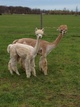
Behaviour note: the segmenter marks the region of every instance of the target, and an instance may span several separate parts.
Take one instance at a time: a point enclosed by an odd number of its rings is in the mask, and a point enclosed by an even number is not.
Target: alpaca
[[[21,58],[21,61],[24,66],[26,73],[28,79],[31,75],[31,70],[32,72],[32,73],[35,77],[36,76],[35,65],[35,58],[38,52],[40,43],[40,38],[42,38],[42,36],[43,35],[39,34],[38,33],[36,43],[34,47],[31,46],[26,44],[27,45],[19,43],[13,44],[8,45],[7,50],[9,54],[10,52],[10,60],[8,64],[8,68],[11,74],[13,74],[13,70],[14,72],[15,70],[16,74],[20,75],[17,68],[18,57]]]
[[[47,75],[48,66],[47,65],[47,55],[55,48],[56,48],[59,43],[61,39],[67,31],[68,27],[67,29],[67,25],[60,25],[57,30],[60,32],[58,36],[55,41],[51,42],[51,43],[47,41],[43,40],[40,41],[40,47],[38,53],[40,55],[41,55],[39,63],[39,69],[43,71],[44,75]],[[13,41],[13,44],[18,43],[22,43],[22,45],[25,41],[25,43],[34,47],[36,42],[36,40],[35,39],[27,38],[24,38],[20,39]],[[37,30],[38,30],[38,29],[37,28]]]

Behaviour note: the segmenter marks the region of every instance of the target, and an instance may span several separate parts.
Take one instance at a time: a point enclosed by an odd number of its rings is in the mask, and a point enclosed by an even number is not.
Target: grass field
[[[35,34],[34,36],[34,31],[36,27],[40,28],[40,16],[38,15],[3,15],[1,16],[0,17],[0,107],[80,107],[80,16],[76,16],[60,15],[62,16],[56,15],[43,15],[43,26],[45,30],[45,35],[46,35],[43,39],[51,42],[55,40],[59,33],[59,32],[56,31],[57,27],[61,24],[67,24],[68,28],[68,32],[67,33],[62,39],[58,46],[48,55],[48,76],[44,76],[42,72],[39,71],[38,65],[39,55],[36,59],[36,66],[37,76],[36,78],[32,76],[30,77],[32,78],[28,79],[27,80],[25,72],[19,67],[20,76],[15,75],[11,76],[8,70],[7,66],[9,59],[9,55],[6,50],[8,44],[12,43],[12,41],[16,39],[25,37],[36,38]]]

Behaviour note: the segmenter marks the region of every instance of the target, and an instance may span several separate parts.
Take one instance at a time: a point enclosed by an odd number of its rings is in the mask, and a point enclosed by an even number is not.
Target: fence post
[[[42,30],[43,26],[43,22],[42,11],[40,14],[40,27]]]

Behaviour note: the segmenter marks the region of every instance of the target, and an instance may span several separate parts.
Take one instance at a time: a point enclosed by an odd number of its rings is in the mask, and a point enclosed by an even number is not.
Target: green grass
[[[9,55],[6,50],[8,44],[12,43],[12,41],[16,39],[25,37],[36,38],[35,34],[34,36],[34,31],[36,27],[40,28],[40,16],[38,15],[3,15],[1,16],[0,17],[0,107],[80,107],[80,16],[56,15],[43,15],[43,26],[45,30],[45,35],[47,35],[42,38],[45,40],[50,41],[54,41],[58,35],[59,32],[56,31],[57,27],[61,24],[67,24],[68,26],[68,30],[67,34],[63,37],[57,48],[54,49],[48,56],[48,76],[44,76],[42,72],[39,71],[38,64],[39,57],[36,58],[36,64],[37,78],[33,77],[32,75],[30,79],[26,79],[26,75],[24,71],[19,67],[20,76],[15,75],[11,76],[8,70],[7,66],[9,59]]]

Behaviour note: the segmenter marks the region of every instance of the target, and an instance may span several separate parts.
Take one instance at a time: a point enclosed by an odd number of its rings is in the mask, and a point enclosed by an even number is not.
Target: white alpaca
[[[23,65],[26,71],[27,78],[29,78],[31,74],[31,70],[34,76],[36,76],[35,65],[35,58],[37,54],[39,49],[40,39],[42,36],[43,35],[39,34],[37,36],[37,40],[34,48],[31,46],[23,44],[18,43],[14,44],[12,44],[8,45],[7,50],[9,54],[10,52],[10,60],[8,64],[8,68],[11,74],[13,74],[13,70],[14,72],[15,70],[16,74],[20,75],[18,71],[17,66],[18,58],[21,58],[22,65]]]
[[[63,25],[59,26],[57,30],[61,32],[59,34],[55,41],[51,42],[50,42],[43,40],[40,41],[40,48],[38,52],[41,56],[40,58],[39,65],[40,71],[41,69],[44,73],[44,75],[47,75],[47,68],[48,70],[47,63],[47,55],[55,48],[56,48],[59,43],[61,39],[64,35],[65,32],[66,34],[67,28],[68,30],[67,25]],[[25,43],[34,47],[36,42],[36,40],[35,39],[27,38],[24,38],[20,39],[13,41],[13,45],[15,43],[22,43],[22,45],[25,41]],[[37,29],[37,31],[38,33],[38,30],[40,31],[43,29],[40,30],[40,29]]]

